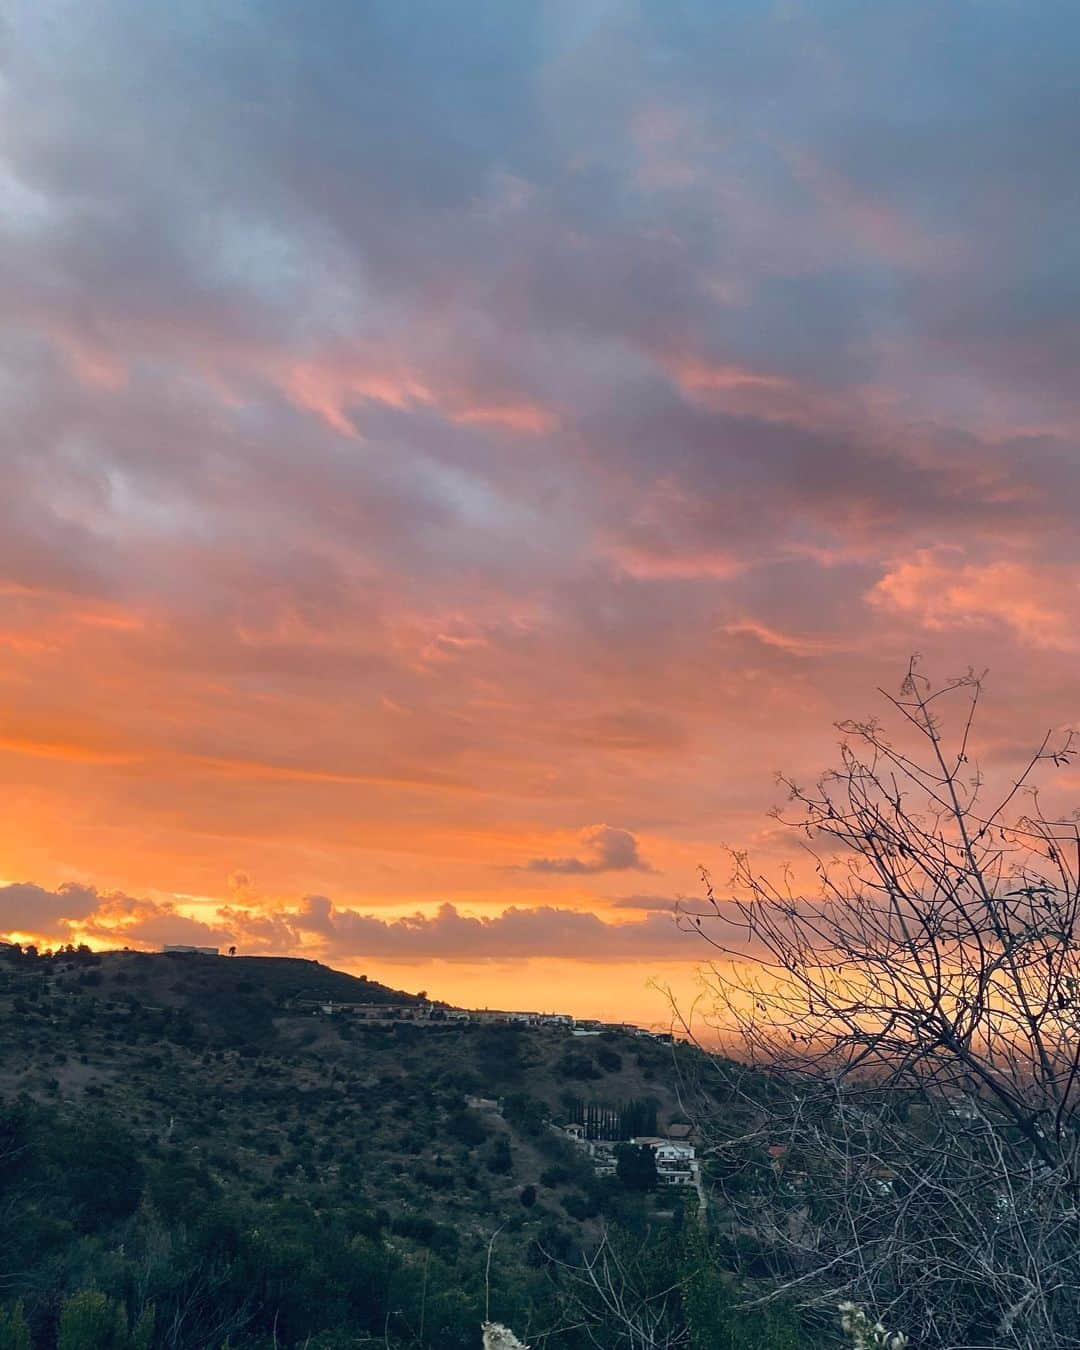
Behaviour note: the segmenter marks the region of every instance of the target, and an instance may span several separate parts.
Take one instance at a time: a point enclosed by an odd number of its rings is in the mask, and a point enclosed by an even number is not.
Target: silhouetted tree
[[[643,1192],[655,1190],[658,1180],[656,1162],[652,1148],[646,1145],[623,1144],[616,1149],[616,1174],[626,1190]]]
[[[681,923],[710,940],[719,955],[709,968],[718,1026],[747,1062],[767,1069],[778,1089],[765,1106],[758,1092],[741,1094],[748,1110],[732,1129],[718,1112],[711,1121],[718,1158],[750,1170],[757,1180],[728,1197],[771,1248],[777,1272],[826,1304],[845,1298],[889,1309],[893,1323],[927,1344],[1073,1345],[1080,1320],[1080,833],[1076,818],[1045,813],[1031,777],[1039,766],[1068,763],[1072,738],[1046,735],[1021,772],[994,790],[974,758],[973,727],[982,684],[972,673],[934,690],[913,662],[898,696],[887,699],[902,731],[895,736],[876,721],[843,723],[840,765],[809,789],[785,779],[793,810],[777,814],[801,832],[809,867],[777,877],[756,871],[745,853],[734,854],[734,899],[720,899],[709,885],[706,905],[683,909]],[[946,739],[940,711],[955,698],[963,703],[954,738]],[[728,1087],[737,1094],[748,1080],[732,1067]]]

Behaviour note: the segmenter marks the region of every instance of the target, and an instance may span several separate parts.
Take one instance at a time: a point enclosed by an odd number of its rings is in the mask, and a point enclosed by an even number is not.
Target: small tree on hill
[[[652,1148],[646,1145],[624,1144],[616,1149],[616,1175],[626,1189],[631,1191],[644,1192],[654,1190],[658,1183],[656,1163]]]

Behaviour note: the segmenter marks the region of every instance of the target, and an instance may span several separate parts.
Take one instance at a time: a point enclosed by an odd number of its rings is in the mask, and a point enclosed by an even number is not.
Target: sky
[[[809,777],[836,758],[836,719],[871,714],[917,650],[934,678],[989,667],[981,753],[1006,769],[1031,739],[1078,719],[1080,303],[1079,16],[1072,3],[723,0],[455,0],[214,0],[1,0],[0,47],[0,936],[107,946],[192,942],[309,956],[458,1002],[663,1021],[666,985],[691,1001],[702,945],[672,922],[673,901],[700,894],[699,866],[724,879],[728,845],[778,867],[793,844],[770,817],[778,770]]]

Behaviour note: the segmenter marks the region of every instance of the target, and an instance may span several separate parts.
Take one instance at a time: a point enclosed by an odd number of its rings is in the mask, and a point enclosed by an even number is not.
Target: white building
[[[694,1145],[687,1142],[653,1137],[637,1137],[633,1141],[636,1145],[649,1147],[654,1155],[659,1183],[664,1186],[695,1186],[699,1166]]]

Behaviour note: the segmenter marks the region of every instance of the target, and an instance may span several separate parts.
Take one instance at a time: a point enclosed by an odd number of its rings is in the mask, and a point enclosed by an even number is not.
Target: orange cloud
[[[0,734],[0,751],[39,758],[67,761],[73,763],[108,765],[133,764],[140,757],[134,754],[67,741],[34,740],[26,737]]]

